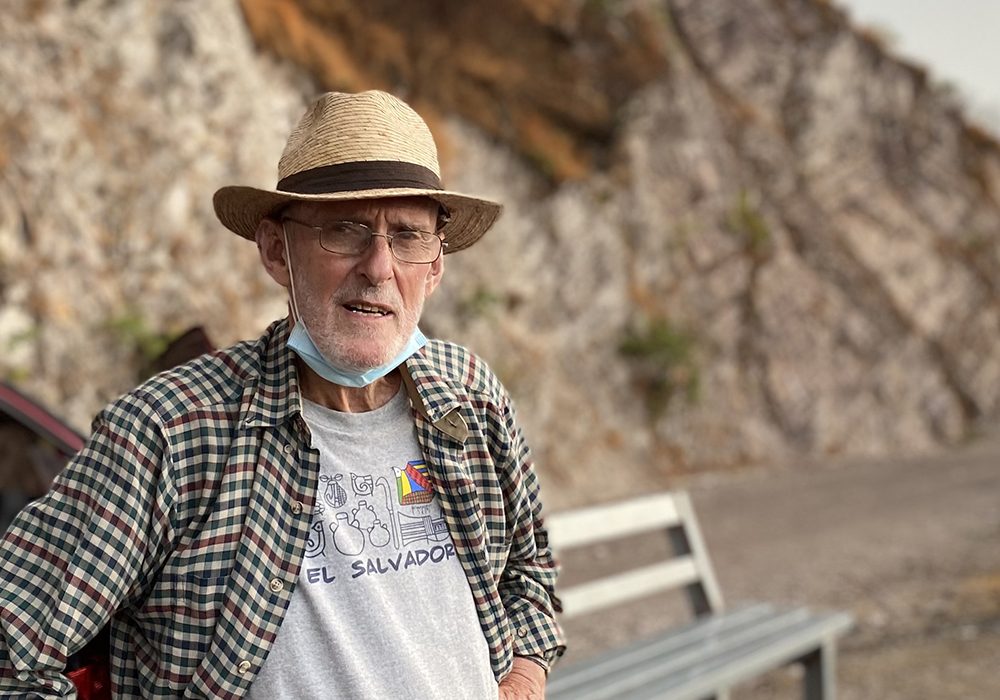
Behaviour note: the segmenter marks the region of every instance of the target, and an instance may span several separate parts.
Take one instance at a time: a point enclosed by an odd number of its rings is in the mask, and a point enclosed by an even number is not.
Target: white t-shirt
[[[496,700],[498,693],[487,646],[474,604],[470,585],[457,557],[438,500],[427,477],[406,392],[401,390],[387,405],[366,413],[341,413],[304,400],[302,412],[312,434],[312,446],[320,451],[319,486],[309,542],[297,585],[275,643],[249,693],[250,700],[342,700],[460,700]]]

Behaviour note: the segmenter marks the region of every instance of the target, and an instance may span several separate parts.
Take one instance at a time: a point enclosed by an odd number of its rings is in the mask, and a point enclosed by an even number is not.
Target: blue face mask
[[[412,355],[426,344],[426,339],[419,329],[415,329],[408,342],[401,352],[387,364],[364,372],[356,372],[341,370],[331,363],[316,346],[303,321],[299,317],[286,344],[314,371],[326,380],[342,386],[355,387],[364,387],[385,376],[402,364]]]
[[[400,353],[385,365],[362,372],[340,369],[328,360],[316,346],[298,310],[294,289],[294,282],[287,238],[287,233],[282,222],[286,253],[291,285],[292,308],[295,322],[287,344],[311,369],[326,380],[339,385],[358,388],[366,386],[385,376],[402,364],[412,355],[424,346],[428,340],[417,327]]]

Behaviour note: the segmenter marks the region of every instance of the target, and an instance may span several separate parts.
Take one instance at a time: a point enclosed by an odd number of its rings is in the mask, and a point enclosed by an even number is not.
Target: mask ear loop
[[[291,258],[290,248],[288,243],[287,230],[284,219],[281,223],[282,228],[286,259],[290,280],[290,290],[292,306],[292,318],[295,323],[299,323],[300,315],[297,306],[293,269]]]

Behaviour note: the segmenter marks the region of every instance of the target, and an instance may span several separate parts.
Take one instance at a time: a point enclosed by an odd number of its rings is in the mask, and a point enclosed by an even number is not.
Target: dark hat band
[[[357,161],[319,167],[293,174],[279,181],[277,187],[279,191],[309,195],[380,189],[392,189],[401,188],[442,190],[442,186],[439,176],[428,168],[412,163],[393,161]]]

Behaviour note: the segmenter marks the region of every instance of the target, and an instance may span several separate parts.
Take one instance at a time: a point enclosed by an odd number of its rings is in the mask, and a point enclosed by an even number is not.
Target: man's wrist
[[[530,657],[515,656],[513,660],[513,666],[510,672],[499,684],[500,691],[499,696],[500,700],[543,700],[547,676],[544,668]]]
[[[514,659],[524,659],[532,662],[536,664],[542,668],[547,674],[549,669],[549,665],[547,661],[542,657],[538,655],[515,655]]]

